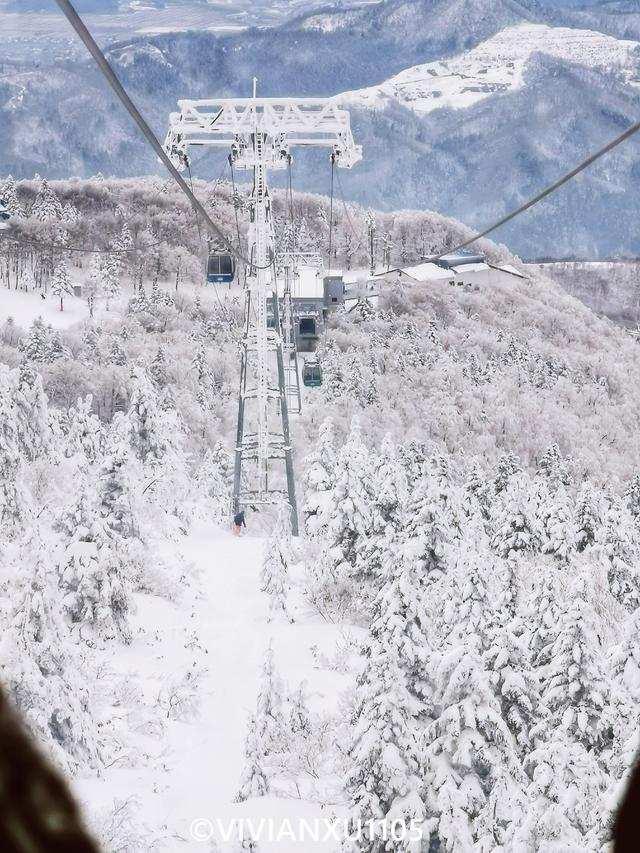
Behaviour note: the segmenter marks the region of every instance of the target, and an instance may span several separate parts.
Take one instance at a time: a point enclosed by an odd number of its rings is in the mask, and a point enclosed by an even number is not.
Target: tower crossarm
[[[333,99],[250,98],[246,99],[184,100],[178,101],[179,111],[171,114],[169,131],[165,143],[165,149],[178,168],[185,168],[188,163],[187,148],[192,145],[203,146],[229,146],[238,167],[253,168],[251,136],[257,130],[270,140],[272,147],[269,166],[276,169],[280,161],[285,166],[291,146],[323,146],[331,149],[337,166],[350,168],[362,159],[362,147],[355,144],[351,131],[349,111],[340,108]]]

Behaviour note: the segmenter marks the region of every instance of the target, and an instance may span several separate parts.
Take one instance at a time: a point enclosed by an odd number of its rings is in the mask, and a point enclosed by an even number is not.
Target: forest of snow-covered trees
[[[410,853],[547,853],[606,850],[612,816],[638,744],[640,565],[640,392],[637,385],[640,351],[634,339],[539,277],[463,292],[437,284],[409,287],[389,280],[377,305],[335,312],[318,352],[325,382],[305,392],[305,411],[292,425],[304,537],[291,540],[284,515],[249,514],[249,537],[261,535],[257,589],[238,592],[237,634],[258,632],[253,595],[265,603],[263,665],[257,696],[234,713],[242,718],[244,750],[234,758],[233,792],[242,806],[263,797],[310,801],[351,820],[421,821],[425,840],[405,840],[385,849]],[[185,548],[200,521],[227,527],[238,373],[237,336],[242,320],[240,292],[211,293],[202,282],[203,250],[194,218],[170,187],[156,179],[12,182],[0,191],[18,224],[0,236],[0,355],[1,679],[36,737],[70,778],[89,777],[126,789],[127,777],[109,775],[148,764],[158,788],[171,763],[162,748],[172,726],[216,727],[216,720],[197,716],[206,678],[197,619],[183,642],[189,662],[150,693],[147,672],[114,673],[112,659],[147,647],[157,669],[167,625],[143,626],[149,601],[165,601],[194,615],[200,582]],[[337,205],[336,263],[368,266],[367,218],[376,217],[378,264],[411,262],[460,239],[462,226],[429,213],[377,214]],[[108,853],[182,849],[162,825],[137,829],[134,799],[121,802],[94,822]],[[297,194],[295,227],[276,192],[274,203],[279,240],[311,251],[326,247],[328,200]],[[55,300],[56,312],[80,301],[83,319],[61,328],[37,319],[23,327],[4,307],[16,292]],[[323,674],[322,691],[279,672],[290,664],[270,635],[300,637],[309,669]],[[197,189],[232,234],[247,193],[197,182]],[[230,652],[223,642],[207,651],[209,669]],[[383,853],[375,839],[354,849]],[[491,257],[507,260],[507,252],[487,245]]]

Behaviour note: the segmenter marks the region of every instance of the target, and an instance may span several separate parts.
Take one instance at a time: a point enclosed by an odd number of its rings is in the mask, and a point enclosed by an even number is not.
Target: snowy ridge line
[[[396,101],[421,116],[438,109],[464,109],[484,99],[524,88],[526,69],[533,56],[538,53],[591,68],[622,73],[626,83],[637,88],[640,84],[636,64],[639,58],[640,42],[620,40],[597,32],[554,27],[541,24],[523,24],[507,28],[471,50],[448,59],[411,67],[377,86],[345,92],[339,96],[339,101],[374,110],[384,109],[389,101]]]

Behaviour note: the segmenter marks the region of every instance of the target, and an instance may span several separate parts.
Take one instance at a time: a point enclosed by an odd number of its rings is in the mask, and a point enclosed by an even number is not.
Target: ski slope
[[[628,84],[638,86],[637,61],[640,42],[616,39],[598,32],[527,23],[507,28],[474,48],[449,59],[413,66],[377,86],[347,92],[339,97],[342,103],[370,109],[384,109],[390,101],[396,101],[422,116],[440,108],[463,109],[493,95],[510,92],[524,87],[527,68],[536,54],[574,63],[592,69],[621,74]]]
[[[200,523],[183,541],[163,546],[177,566],[183,565],[183,600],[169,601],[154,595],[137,595],[138,612],[133,621],[134,640],[131,646],[105,649],[112,684],[129,676],[143,692],[145,706],[149,708],[168,683],[194,668],[204,672],[197,690],[199,709],[192,719],[168,720],[162,737],[144,737],[142,720],[132,739],[142,743],[143,755],[129,768],[125,759],[102,771],[100,778],[86,775],[75,780],[75,789],[89,815],[113,810],[113,802],[134,798],[139,809],[137,819],[151,841],[161,839],[167,845],[160,850],[210,850],[206,836],[199,840],[192,835],[212,835],[222,853],[234,851],[232,842],[224,843],[221,833],[233,819],[252,818],[256,825],[261,817],[292,820],[324,816],[321,804],[273,796],[233,804],[240,781],[248,716],[255,708],[265,650],[272,644],[277,672],[283,677],[286,696],[306,680],[311,711],[334,711],[347,677],[314,668],[312,645],[332,654],[339,628],[315,618],[307,620],[295,576],[289,611],[296,622],[268,622],[268,597],[258,589],[264,539],[244,534],[241,538]],[[294,842],[262,840],[259,848],[267,853],[285,853],[302,848]],[[330,853],[332,843],[305,844],[305,850]],[[105,707],[104,715],[123,713],[122,708]],[[222,831],[215,823],[223,820]]]

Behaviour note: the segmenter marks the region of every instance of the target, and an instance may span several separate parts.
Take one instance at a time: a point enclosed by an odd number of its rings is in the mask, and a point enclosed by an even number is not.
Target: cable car
[[[0,228],[9,228],[9,220],[11,219],[11,215],[5,206],[2,199],[0,199]]]
[[[213,251],[209,253],[207,265],[207,281],[210,283],[231,283],[235,280],[236,267],[235,258],[232,254]]]
[[[305,362],[303,369],[303,384],[307,387],[321,387],[323,379],[321,365],[317,362]]]

